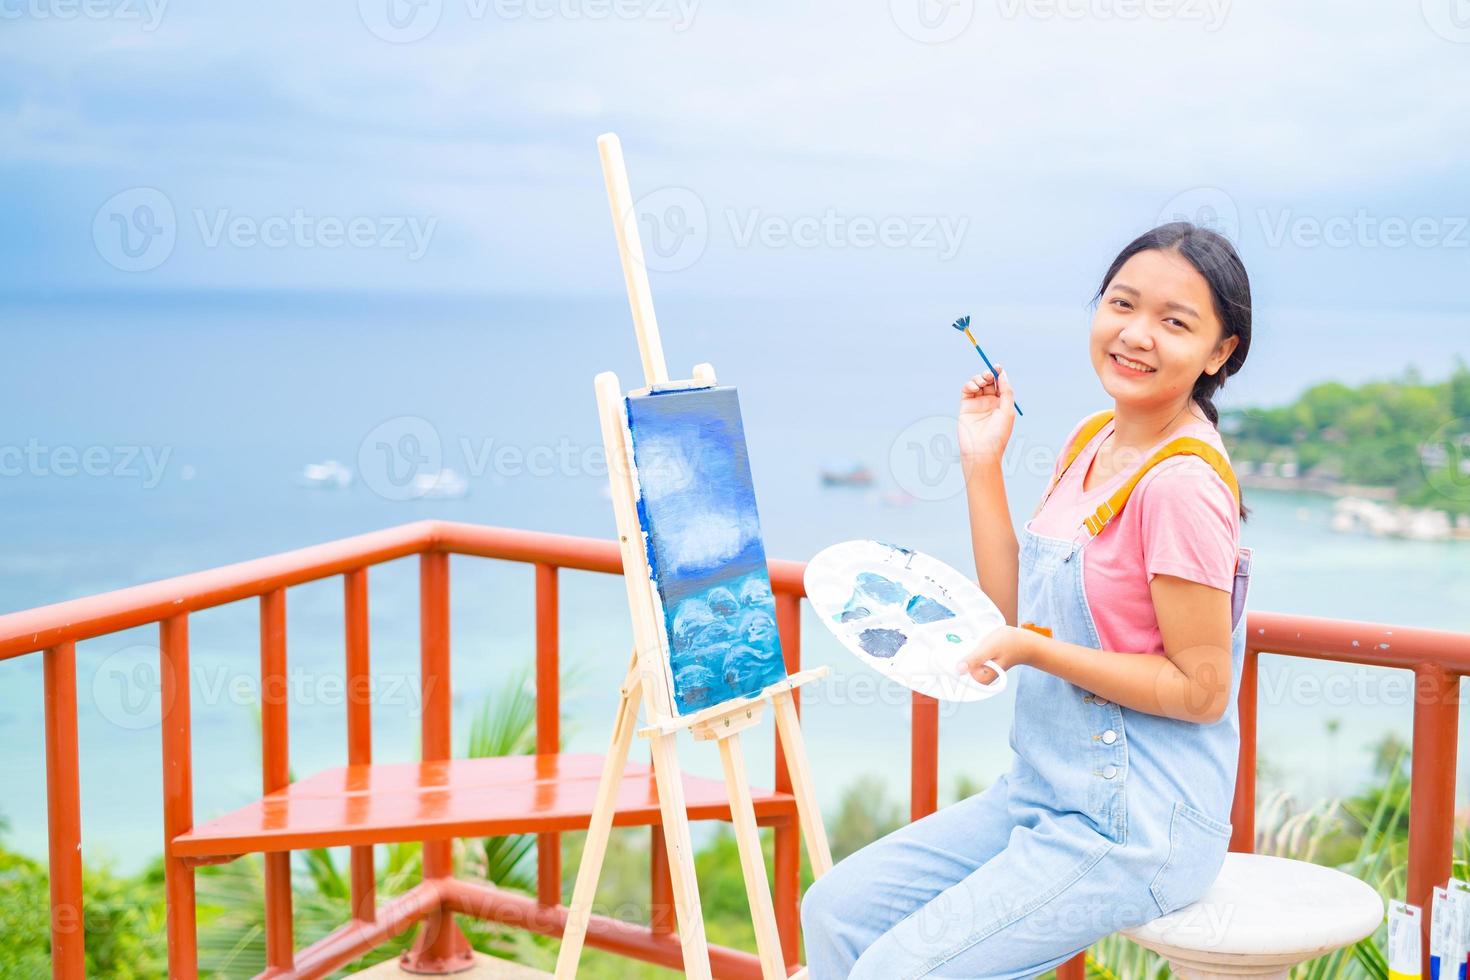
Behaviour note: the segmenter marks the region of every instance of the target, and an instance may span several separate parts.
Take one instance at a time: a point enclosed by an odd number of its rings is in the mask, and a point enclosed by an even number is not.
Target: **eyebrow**
[[[1165,308],[1179,311],[1196,318],[1200,317],[1198,311],[1186,304],[1175,301],[1165,302]],[[1140,290],[1123,283],[1114,282],[1110,288],[1126,293],[1134,297],[1141,296]]]

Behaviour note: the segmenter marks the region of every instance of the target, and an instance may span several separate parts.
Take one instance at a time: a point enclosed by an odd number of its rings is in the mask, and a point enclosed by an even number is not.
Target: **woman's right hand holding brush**
[[[977,463],[999,464],[1010,438],[1016,416],[1013,392],[1003,365],[996,365],[997,377],[988,370],[970,377],[963,385],[958,420],[958,436],[962,465],[969,466]]]

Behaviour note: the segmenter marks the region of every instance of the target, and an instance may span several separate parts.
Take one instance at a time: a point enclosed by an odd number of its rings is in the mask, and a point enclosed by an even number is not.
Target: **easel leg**
[[[625,769],[636,724],[641,688],[637,677],[635,652],[621,691],[618,713],[610,746],[605,760],[573,894],[573,898],[558,957],[555,975],[556,980],[573,980],[576,974],[610,834],[618,789]]]
[[[739,735],[733,734],[719,740],[720,751],[749,904],[752,914],[763,977],[767,980],[784,980],[786,974],[771,895]]]
[[[816,801],[803,737],[796,708],[791,691],[783,691],[773,696],[777,727],[798,810],[798,817],[814,878],[821,878],[832,866],[831,853],[823,822]]]
[[[698,891],[684,790],[676,753],[676,735],[669,733],[650,738],[659,800],[667,847],[669,868],[673,883],[674,901],[686,976],[695,980],[712,980],[701,904]]]

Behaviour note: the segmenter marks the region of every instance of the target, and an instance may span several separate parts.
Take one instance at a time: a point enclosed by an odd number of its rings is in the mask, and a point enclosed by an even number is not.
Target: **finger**
[[[955,672],[959,675],[968,675],[980,683],[988,683],[992,678],[993,671],[988,667],[984,666],[983,661],[974,661],[966,658],[959,661],[955,666]]]
[[[997,391],[1003,403],[1009,406],[1014,404],[1014,393],[1008,376],[1002,367],[997,382]]]

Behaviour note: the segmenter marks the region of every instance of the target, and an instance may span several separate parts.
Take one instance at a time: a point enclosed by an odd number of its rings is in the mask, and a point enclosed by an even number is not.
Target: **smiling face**
[[[1238,337],[1225,338],[1208,283],[1187,258],[1172,250],[1149,249],[1131,256],[1108,284],[1100,300],[1093,321],[1090,338],[1091,361],[1107,393],[1118,402],[1136,405],[1143,409],[1161,409],[1176,404],[1184,406],[1200,374],[1219,372],[1237,345]],[[1119,363],[1119,357],[1133,364]]]

